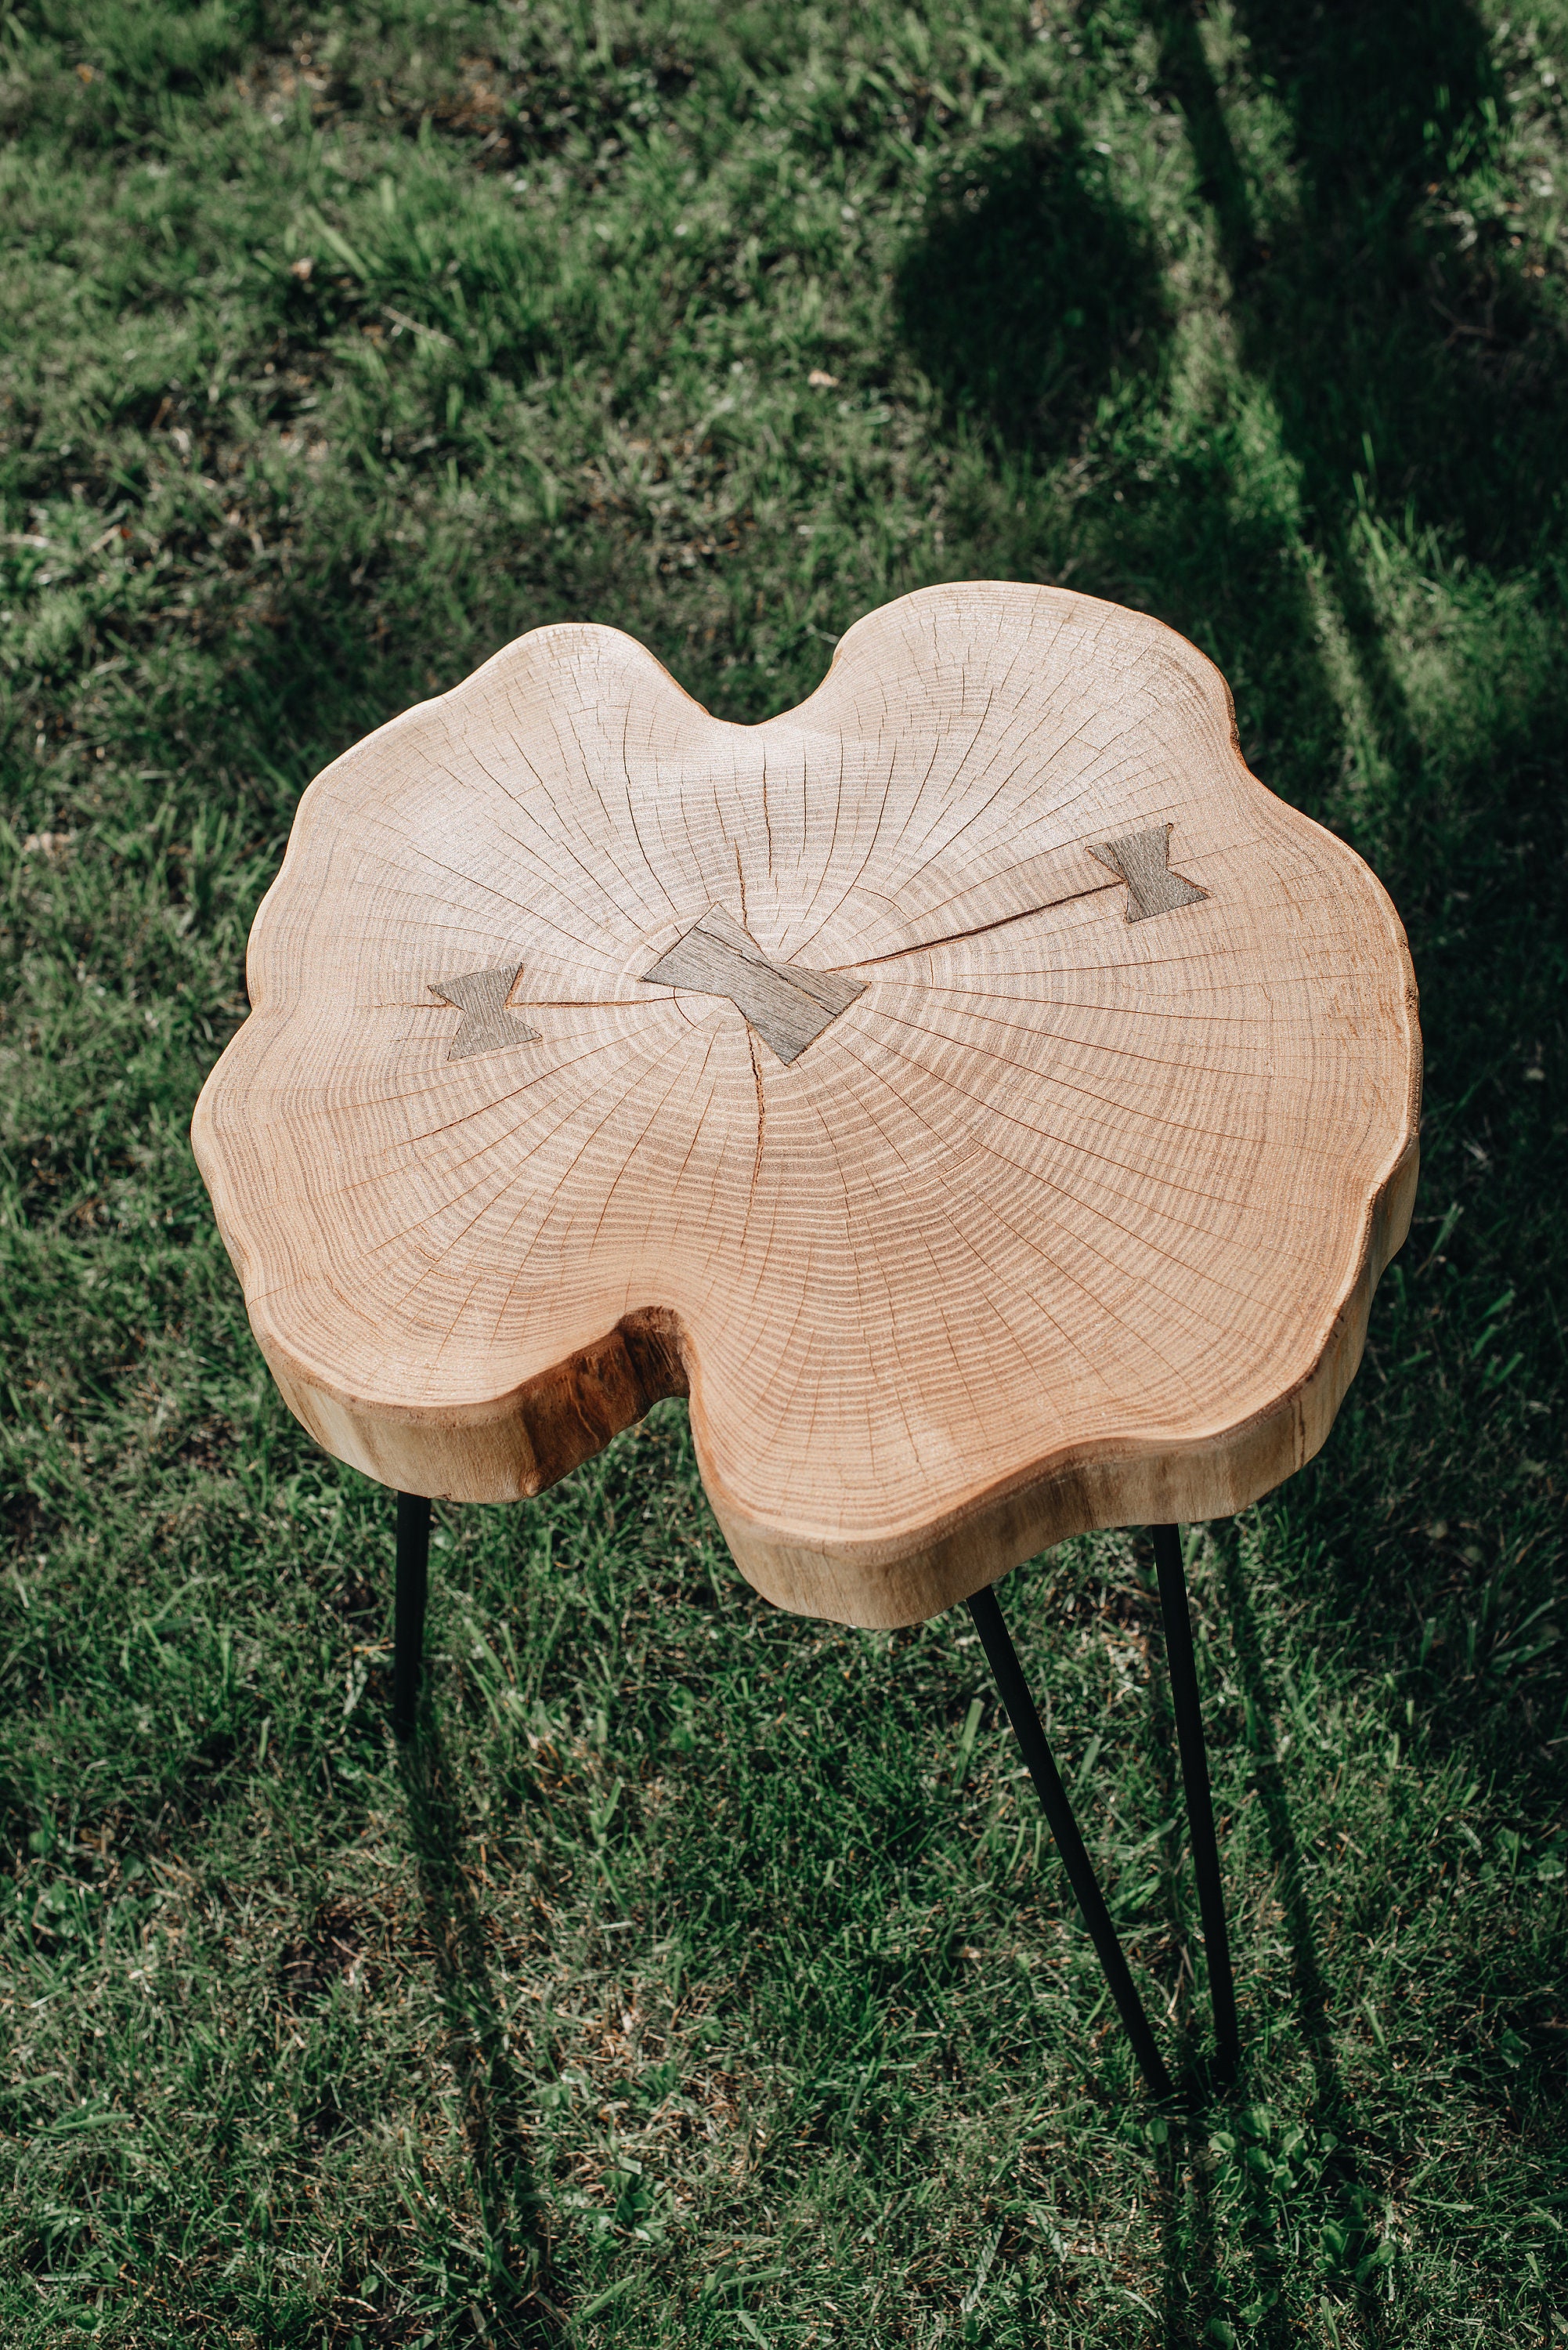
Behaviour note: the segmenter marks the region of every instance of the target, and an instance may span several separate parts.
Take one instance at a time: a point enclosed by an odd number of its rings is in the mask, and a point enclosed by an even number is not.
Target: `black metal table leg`
[[[394,1658],[393,1729],[400,1742],[410,1738],[415,1729],[428,1584],[428,1558],[431,1503],[427,1497],[398,1493]]]
[[[1173,2088],[1135,1986],[993,1590],[986,1587],[967,1603],[1072,1887],[1147,2087],[1157,2099],[1169,2098]]]
[[[1229,2087],[1236,2077],[1241,2053],[1235,1996],[1179,1530],[1174,1524],[1152,1527],[1172,1698],[1185,1792],[1215,2028],[1218,2086]]]

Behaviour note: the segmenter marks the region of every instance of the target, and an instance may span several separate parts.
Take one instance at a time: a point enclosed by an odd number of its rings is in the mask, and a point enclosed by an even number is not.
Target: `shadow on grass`
[[[1208,2171],[1200,2158],[1202,2132],[1178,2128],[1158,2150],[1154,2168],[1157,2180],[1156,2211],[1161,2246],[1161,2342],[1170,2350],[1216,2341],[1209,2321],[1220,2312],[1214,2284],[1219,2255],[1219,2238]]]
[[[1164,2125],[1168,2134],[1152,2148],[1153,2212],[1160,2246],[1160,2341],[1170,2350],[1194,2350],[1219,2338],[1210,2331],[1210,2319],[1222,2316],[1222,2303],[1216,2290],[1220,2238],[1205,2154],[1209,2127],[1207,2075],[1212,2040],[1193,1953],[1201,1948],[1189,1870],[1182,1866],[1187,1838],[1185,1805],[1169,1684],[1162,1657],[1147,1683],[1149,1766],[1159,1815],[1173,1823],[1159,1843],[1159,1908],[1170,1921],[1174,1965],[1159,1986],[1175,2011],[1175,2037],[1168,2041],[1164,2017],[1157,2019],[1156,2037],[1166,2050],[1177,2092],[1178,2109]],[[1141,1535],[1134,1545],[1138,1575],[1147,1589],[1155,1587],[1152,1546]]]
[[[1234,2125],[1241,2086],[1220,2092],[1214,2083],[1214,2038],[1207,1965],[1196,1962],[1204,1947],[1198,1923],[1188,1841],[1187,1811],[1168,1671],[1160,1632],[1160,1667],[1148,1674],[1148,1715],[1153,1770],[1163,1814],[1173,1822],[1161,1845],[1162,1908],[1171,1919],[1180,1957],[1177,1982],[1178,2028],[1172,2067],[1184,2111],[1155,2154],[1157,2221],[1161,2241],[1161,2338],[1173,2350],[1224,2338],[1211,2330],[1210,2320],[1224,2324],[1224,2301],[1218,2283],[1221,2230],[1214,2205],[1210,2144],[1211,2128]],[[1303,1893],[1300,1863],[1276,1766],[1273,1774],[1280,1809],[1268,1814],[1276,1859],[1289,1852],[1296,1900],[1290,1914],[1299,1929],[1298,1983],[1309,2029],[1318,2106],[1343,2104],[1324,2024],[1326,1996]],[[1243,2234],[1256,2271],[1258,2312],[1254,2339],[1282,2348],[1297,2333],[1285,2303],[1289,2270],[1271,2213],[1255,2207]],[[1145,1534],[1134,1544],[1140,1577],[1151,1591],[1155,1583],[1152,1546]],[[1256,1627],[1248,1617],[1249,1652],[1257,1669],[1247,1684],[1262,1686]],[[1268,1718],[1254,1700],[1259,1721]]]
[[[1235,1521],[1226,1521],[1211,1529],[1247,1711],[1249,1739],[1257,1757],[1252,1773],[1274,1864],[1284,1930],[1291,1952],[1298,2022],[1314,2075],[1313,2121],[1336,2141],[1323,2175],[1335,2241],[1327,2248],[1340,2284],[1353,2293],[1362,2324],[1370,2342],[1386,2338],[1386,2314],[1376,2300],[1375,2279],[1357,2273],[1374,2247],[1364,2219],[1370,2192],[1354,2149],[1365,2136],[1337,2066],[1329,2021],[1329,1987],[1322,1962],[1311,1896],[1278,1752],[1262,1639],[1242,1570]],[[1259,2204],[1248,2232],[1259,2278],[1281,2344],[1293,2336],[1285,2318],[1282,2290],[1287,2270],[1272,2215]],[[1272,2341],[1277,2334],[1265,2324],[1262,2339]]]
[[[1489,30],[1468,0],[1403,0],[1372,10],[1339,0],[1309,12],[1274,0],[1242,0],[1237,21],[1250,42],[1251,77],[1282,94],[1291,117],[1297,203],[1260,244],[1251,232],[1238,173],[1223,176],[1224,121],[1187,10],[1168,4],[1156,12],[1165,57],[1179,85],[1200,163],[1215,159],[1214,203],[1232,274],[1241,273],[1247,365],[1268,380],[1316,504],[1343,495],[1356,470],[1366,470],[1386,503],[1411,501],[1418,518],[1460,527],[1471,558],[1496,567],[1534,560],[1552,518],[1542,484],[1556,481],[1568,416],[1562,328],[1546,311],[1511,213],[1487,202],[1486,174],[1504,170],[1506,95],[1497,78]],[[1449,191],[1463,174],[1481,176],[1473,219]]]
[[[494,2337],[527,2349],[564,2341],[569,2329],[551,2293],[550,2249],[530,2168],[524,2122],[525,2089],[509,2054],[501,2008],[493,1981],[483,1925],[465,1860],[467,1837],[438,1718],[428,1698],[422,1708],[420,1735],[399,1757],[437,1991],[460,2102],[461,2121],[483,2233],[493,2324],[502,2330]]]
[[[1034,479],[1064,463],[1092,465],[1082,489],[1072,488],[1070,539],[1045,554],[1033,537],[986,547],[985,561],[1006,575],[1052,577],[1156,614],[1191,637],[1220,663],[1249,718],[1249,756],[1267,768],[1276,745],[1293,770],[1316,780],[1344,772],[1346,743],[1336,694],[1324,665],[1322,620],[1299,557],[1299,494],[1288,457],[1275,459],[1260,485],[1255,421],[1217,412],[1171,426],[1172,384],[1168,309],[1149,227],[1113,192],[1105,161],[1083,149],[1070,126],[1056,135],[985,150],[905,256],[897,285],[904,342],[938,390],[951,431],[985,445],[1006,512],[1030,511]],[[1210,109],[1231,180],[1240,172],[1210,82]]]
[[[1538,557],[1560,524],[1559,452],[1568,440],[1568,347],[1511,213],[1487,192],[1513,165],[1488,32],[1466,0],[1403,0],[1376,11],[1333,0],[1309,11],[1244,0],[1237,14],[1248,78],[1288,122],[1289,166],[1260,190],[1237,148],[1196,10],[1187,0],[1146,0],[1163,93],[1179,107],[1229,284],[1223,301],[1251,418],[1225,402],[1170,432],[1168,313],[1151,234],[1074,129],[982,152],[906,256],[898,279],[902,335],[955,422],[990,438],[999,480],[1075,455],[1089,436],[1118,484],[1109,503],[1093,486],[1075,502],[1074,582],[1165,617],[1216,656],[1248,714],[1250,757],[1299,804],[1314,809],[1345,769],[1351,731],[1376,735],[1374,756],[1407,785],[1420,764],[1409,707],[1386,641],[1362,528],[1373,510],[1410,534],[1430,525],[1475,562],[1516,568]],[[1341,639],[1359,687],[1360,709],[1345,713],[1322,657],[1325,629]],[[1001,559],[1027,572],[1038,551],[1020,546]],[[1303,532],[1319,566],[1310,583],[1300,564]]]
[[[1157,2039],[1166,2053],[1179,2102],[1196,2112],[1208,2102],[1207,2072],[1210,2044],[1195,1956],[1203,1947],[1196,1926],[1195,1892],[1189,1870],[1182,1866],[1187,1836],[1185,1802],[1168,1672],[1164,1669],[1152,1542],[1145,1532],[1133,1541],[1135,1570],[1148,1602],[1146,1620],[1152,1653],[1147,1680],[1147,1763],[1153,1784],[1155,1817],[1171,1823],[1158,1844],[1158,1908],[1170,1929],[1168,1962],[1157,1973],[1168,2016],[1153,2016]]]
[[[942,394],[952,420],[971,419],[1015,449],[1066,443],[1082,429],[1103,392],[1118,376],[1147,374],[1158,367],[1168,327],[1158,269],[1142,226],[1110,196],[1104,162],[1071,131],[1054,142],[1033,140],[992,151],[972,162],[962,185],[937,213],[898,272],[898,296],[906,338],[923,369]]]

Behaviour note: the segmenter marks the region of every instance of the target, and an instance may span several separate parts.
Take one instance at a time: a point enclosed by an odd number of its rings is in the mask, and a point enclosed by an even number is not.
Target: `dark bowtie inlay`
[[[464,1014],[446,1054],[448,1061],[541,1040],[540,1033],[507,1007],[507,1000],[523,970],[521,964],[482,970],[429,984],[431,993]]]
[[[722,907],[714,906],[642,974],[645,983],[727,997],[783,1062],[794,1062],[865,990],[866,984],[836,972],[815,971],[771,960]]]

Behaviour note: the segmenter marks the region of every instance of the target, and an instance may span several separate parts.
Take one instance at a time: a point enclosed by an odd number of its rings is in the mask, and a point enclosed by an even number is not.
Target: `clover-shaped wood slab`
[[[205,1086],[193,1139],[259,1343],[288,1405],[327,1451],[404,1491],[493,1503],[538,1492],[668,1394],[687,1393],[703,1481],[742,1570],[783,1606],[871,1626],[919,1620],[1055,1540],[1095,1524],[1205,1519],[1245,1506],[1318,1448],[1358,1362],[1375,1281],[1407,1231],[1415,1183],[1419,1058],[1415,992],[1401,925],[1376,879],[1348,847],[1268,793],[1243,767],[1223,679],[1189,643],[1149,619],[1063,590],[973,583],[922,591],[863,618],[805,704],[753,728],[711,718],[632,639],[597,625],[542,628],[348,752],[310,786],[249,943],[251,1014]]]

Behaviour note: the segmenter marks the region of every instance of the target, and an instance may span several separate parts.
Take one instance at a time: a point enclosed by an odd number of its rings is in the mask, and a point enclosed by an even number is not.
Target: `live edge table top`
[[[327,1450],[402,1491],[493,1503],[537,1492],[668,1394],[686,1393],[706,1490],[742,1571],[784,1607],[871,1626],[919,1620],[1053,1542],[1093,1525],[1210,1518],[1245,1506],[1319,1447],[1359,1359],[1375,1282],[1407,1229],[1415,1177],[1420,1055],[1414,984],[1398,917],[1362,860],[1247,773],[1221,675],[1186,641],[1147,618],[1064,590],[971,583],[919,592],[859,620],[807,702],[754,728],[711,718],[629,637],[595,625],[543,628],[348,751],[311,785],[249,943],[250,1015],[205,1086],[193,1140],[258,1341],[287,1403]]]

